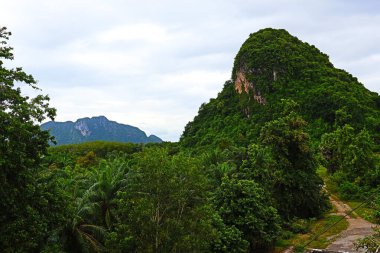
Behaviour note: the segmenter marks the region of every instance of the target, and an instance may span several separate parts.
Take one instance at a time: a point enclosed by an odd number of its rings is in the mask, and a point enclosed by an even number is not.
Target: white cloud
[[[206,97],[210,98],[215,96],[224,82],[229,79],[229,73],[221,72],[216,72],[197,70],[196,71],[177,73],[172,73],[161,76],[161,80],[154,85],[158,89],[168,90],[169,89],[178,90],[178,93],[184,93],[185,95]]]
[[[89,67],[94,69],[94,71],[102,71],[107,73],[110,75],[121,72],[132,74],[136,74],[143,73],[144,61],[143,54],[140,58],[137,54],[123,54],[119,52],[97,51],[94,50],[90,51],[75,52],[71,53],[67,56],[66,61],[74,66]]]
[[[98,41],[102,43],[122,42],[129,41],[137,41],[140,43],[162,43],[166,42],[171,39],[169,35],[164,27],[158,25],[146,23],[144,24],[135,24],[118,26],[111,29],[105,32],[100,33],[97,37]]]

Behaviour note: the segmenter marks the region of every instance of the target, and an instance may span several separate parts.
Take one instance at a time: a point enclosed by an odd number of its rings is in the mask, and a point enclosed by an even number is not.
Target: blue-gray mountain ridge
[[[70,121],[64,122],[49,121],[41,125],[41,129],[45,130],[49,130],[51,135],[55,137],[57,145],[73,144],[91,141],[99,141],[97,140],[106,141],[122,142],[143,143],[159,143],[163,141],[160,138],[154,135],[147,136],[145,132],[136,127],[124,124],[117,123],[117,122],[108,120],[105,116],[100,116],[89,118],[88,117],[79,119],[74,122]]]

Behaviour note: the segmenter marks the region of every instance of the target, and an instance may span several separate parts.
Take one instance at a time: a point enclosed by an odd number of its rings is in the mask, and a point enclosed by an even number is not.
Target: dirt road
[[[335,241],[325,249],[334,251],[355,252],[366,252],[364,251],[359,251],[355,249],[354,243],[357,239],[362,238],[373,233],[372,227],[375,225],[359,217],[355,217],[351,216],[346,216],[346,220],[349,222],[349,227],[340,234]],[[337,214],[342,215],[346,215],[351,209],[350,207],[339,200],[335,199],[336,198],[331,198],[331,203],[335,206],[337,210]]]

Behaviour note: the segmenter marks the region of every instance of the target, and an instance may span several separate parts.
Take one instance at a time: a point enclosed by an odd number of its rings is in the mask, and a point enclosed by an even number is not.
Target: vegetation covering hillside
[[[334,68],[327,55],[322,53],[316,48],[294,37],[284,30],[264,29],[249,36],[242,46],[235,59],[231,80],[226,82],[223,89],[216,98],[201,106],[198,115],[186,127],[181,139],[183,145],[189,147],[225,147],[229,145],[245,146],[259,137],[261,129],[266,122],[276,119],[282,107],[282,99],[290,99],[297,103],[299,113],[308,123],[308,132],[316,146],[319,141],[321,135],[345,124],[350,124],[357,132],[363,129],[367,129],[375,140],[378,150],[380,142],[380,96],[376,93],[369,91],[354,77],[343,70]]]
[[[236,57],[231,80],[227,81],[217,98],[201,106],[198,115],[187,125],[179,142],[138,144],[101,141],[49,147],[52,138],[47,131],[41,129],[38,124],[46,118],[54,119],[55,110],[48,105],[49,97],[40,95],[33,99],[21,95],[21,90],[15,87],[16,81],[37,88],[35,80],[20,69],[7,69],[2,61],[13,59],[12,49],[7,44],[10,33],[4,27],[0,31],[0,155],[0,252],[243,252],[271,252],[279,242],[290,241],[298,233],[308,233],[311,224],[323,224],[315,220],[324,216],[330,207],[327,195],[323,188],[324,183],[315,171],[323,166],[329,186],[334,185],[338,194],[348,199],[362,200],[370,196],[373,198],[373,220],[380,220],[380,198],[376,196],[380,183],[380,158],[375,152],[379,146],[379,96],[367,90],[348,73],[334,68],[327,56],[314,47],[302,42],[283,30],[265,29],[251,35],[243,45]]]
[[[105,116],[100,116],[96,117],[79,119],[75,122],[68,121],[66,122],[60,122],[50,121],[41,125],[42,130],[49,130],[51,135],[55,137],[55,141],[57,145],[71,144],[92,141],[111,141],[139,143],[162,142],[160,138],[154,135],[147,136],[143,131],[136,127],[117,123],[117,122],[108,120]]]

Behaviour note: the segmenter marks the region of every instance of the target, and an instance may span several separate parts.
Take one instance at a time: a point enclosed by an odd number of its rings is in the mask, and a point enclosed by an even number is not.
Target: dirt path
[[[375,225],[363,219],[356,215],[345,216],[347,220],[349,224],[348,228],[341,233],[334,242],[327,247],[327,250],[337,251],[352,252],[366,252],[364,251],[359,251],[355,249],[354,243],[357,239],[362,238],[373,233],[372,227]],[[331,203],[335,206],[337,210],[337,214],[342,215],[346,215],[351,209],[350,207],[339,200],[335,198],[331,198]]]
[[[294,251],[294,247],[292,246],[288,248],[281,252],[282,253],[293,253]]]

